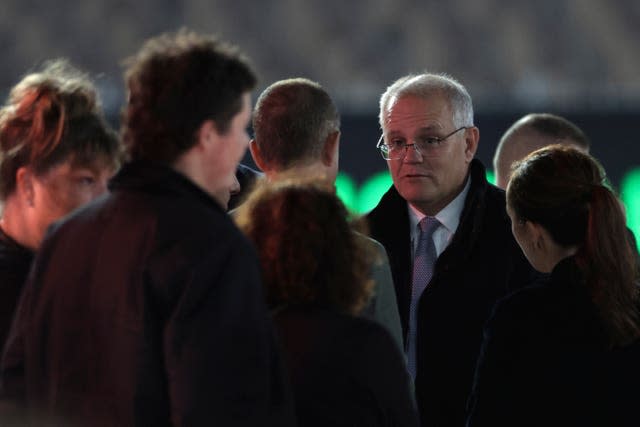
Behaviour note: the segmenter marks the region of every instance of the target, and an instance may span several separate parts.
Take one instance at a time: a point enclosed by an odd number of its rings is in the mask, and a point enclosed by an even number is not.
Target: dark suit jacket
[[[588,294],[581,275],[572,258],[567,258],[556,266],[548,283],[520,290],[498,303],[487,326],[470,405],[472,409],[468,426],[630,426],[640,426],[640,415],[636,409],[640,398],[640,341],[624,349],[609,350],[606,332],[597,311]]]
[[[147,163],[126,164],[110,184],[111,193],[59,223],[45,240],[35,260],[33,272],[23,294],[2,362],[3,392],[7,398],[25,399],[31,413],[60,420],[59,425],[127,426],[200,425],[252,426],[261,425],[291,425],[293,407],[274,337],[273,327],[265,304],[256,254],[219,204],[188,179],[169,168]]]
[[[288,307],[275,313],[274,320],[284,348],[295,397],[299,425],[307,427],[352,427],[356,426],[369,427],[413,427],[418,425],[417,413],[410,389],[409,378],[402,355],[389,333],[376,323],[344,314],[325,308],[307,305]]]
[[[438,258],[432,279],[419,302],[418,323],[416,396],[423,426],[464,426],[466,401],[470,391],[478,353],[482,340],[482,329],[495,301],[511,290],[526,285],[533,280],[534,273],[511,234],[510,221],[506,213],[504,192],[486,182],[484,166],[474,159],[470,167],[471,183],[458,228],[449,245]],[[368,216],[372,237],[384,245],[388,253],[395,286],[404,335],[406,339],[412,278],[412,267],[408,205],[392,186]]]

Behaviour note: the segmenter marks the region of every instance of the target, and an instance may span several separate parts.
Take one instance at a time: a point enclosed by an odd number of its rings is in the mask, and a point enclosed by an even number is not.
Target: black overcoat
[[[517,291],[501,300],[496,306],[486,328],[470,405],[469,427],[544,426],[638,426],[640,422],[637,405],[640,400],[640,340],[622,348],[610,348],[607,331],[596,307],[593,303],[574,260],[570,257],[562,261],[554,268],[549,281]]]
[[[483,327],[495,302],[512,290],[528,284],[535,278],[535,274],[512,235],[510,221],[505,208],[505,193],[487,182],[484,168],[478,160],[473,160],[470,166],[470,187],[465,201],[458,228],[449,245],[438,258],[432,279],[420,299],[418,314],[416,400],[424,426],[464,426],[466,401],[471,389],[476,362],[482,339]],[[392,186],[373,210],[367,215],[372,237],[384,245],[389,257],[405,339],[408,320],[412,278],[412,265],[408,204]]]

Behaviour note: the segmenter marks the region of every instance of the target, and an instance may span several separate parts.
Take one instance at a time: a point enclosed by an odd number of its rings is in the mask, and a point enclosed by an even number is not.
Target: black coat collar
[[[197,199],[202,203],[217,210],[224,211],[218,202],[201,188],[188,178],[167,165],[146,161],[134,161],[125,164],[109,183],[109,187],[110,191],[125,190],[139,191],[152,194],[187,194]]]

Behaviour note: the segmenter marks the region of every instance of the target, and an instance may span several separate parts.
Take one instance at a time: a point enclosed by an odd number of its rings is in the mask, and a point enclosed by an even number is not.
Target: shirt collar
[[[464,188],[452,201],[439,212],[435,216],[441,225],[445,227],[450,235],[454,234],[458,227],[466,198],[469,191],[471,179],[468,175]],[[408,202],[409,210],[409,217],[411,229],[412,231],[416,229],[417,225],[426,215],[421,212]]]

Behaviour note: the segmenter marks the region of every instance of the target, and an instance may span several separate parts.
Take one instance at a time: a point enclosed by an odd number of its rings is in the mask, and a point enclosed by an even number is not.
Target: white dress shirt
[[[458,227],[464,205],[470,186],[470,177],[468,177],[463,189],[451,202],[435,215],[440,224],[433,233],[433,239],[436,250],[437,256],[441,254],[449,244]],[[422,213],[408,202],[409,217],[411,234],[412,260],[414,257],[418,239],[418,224],[426,215]]]

